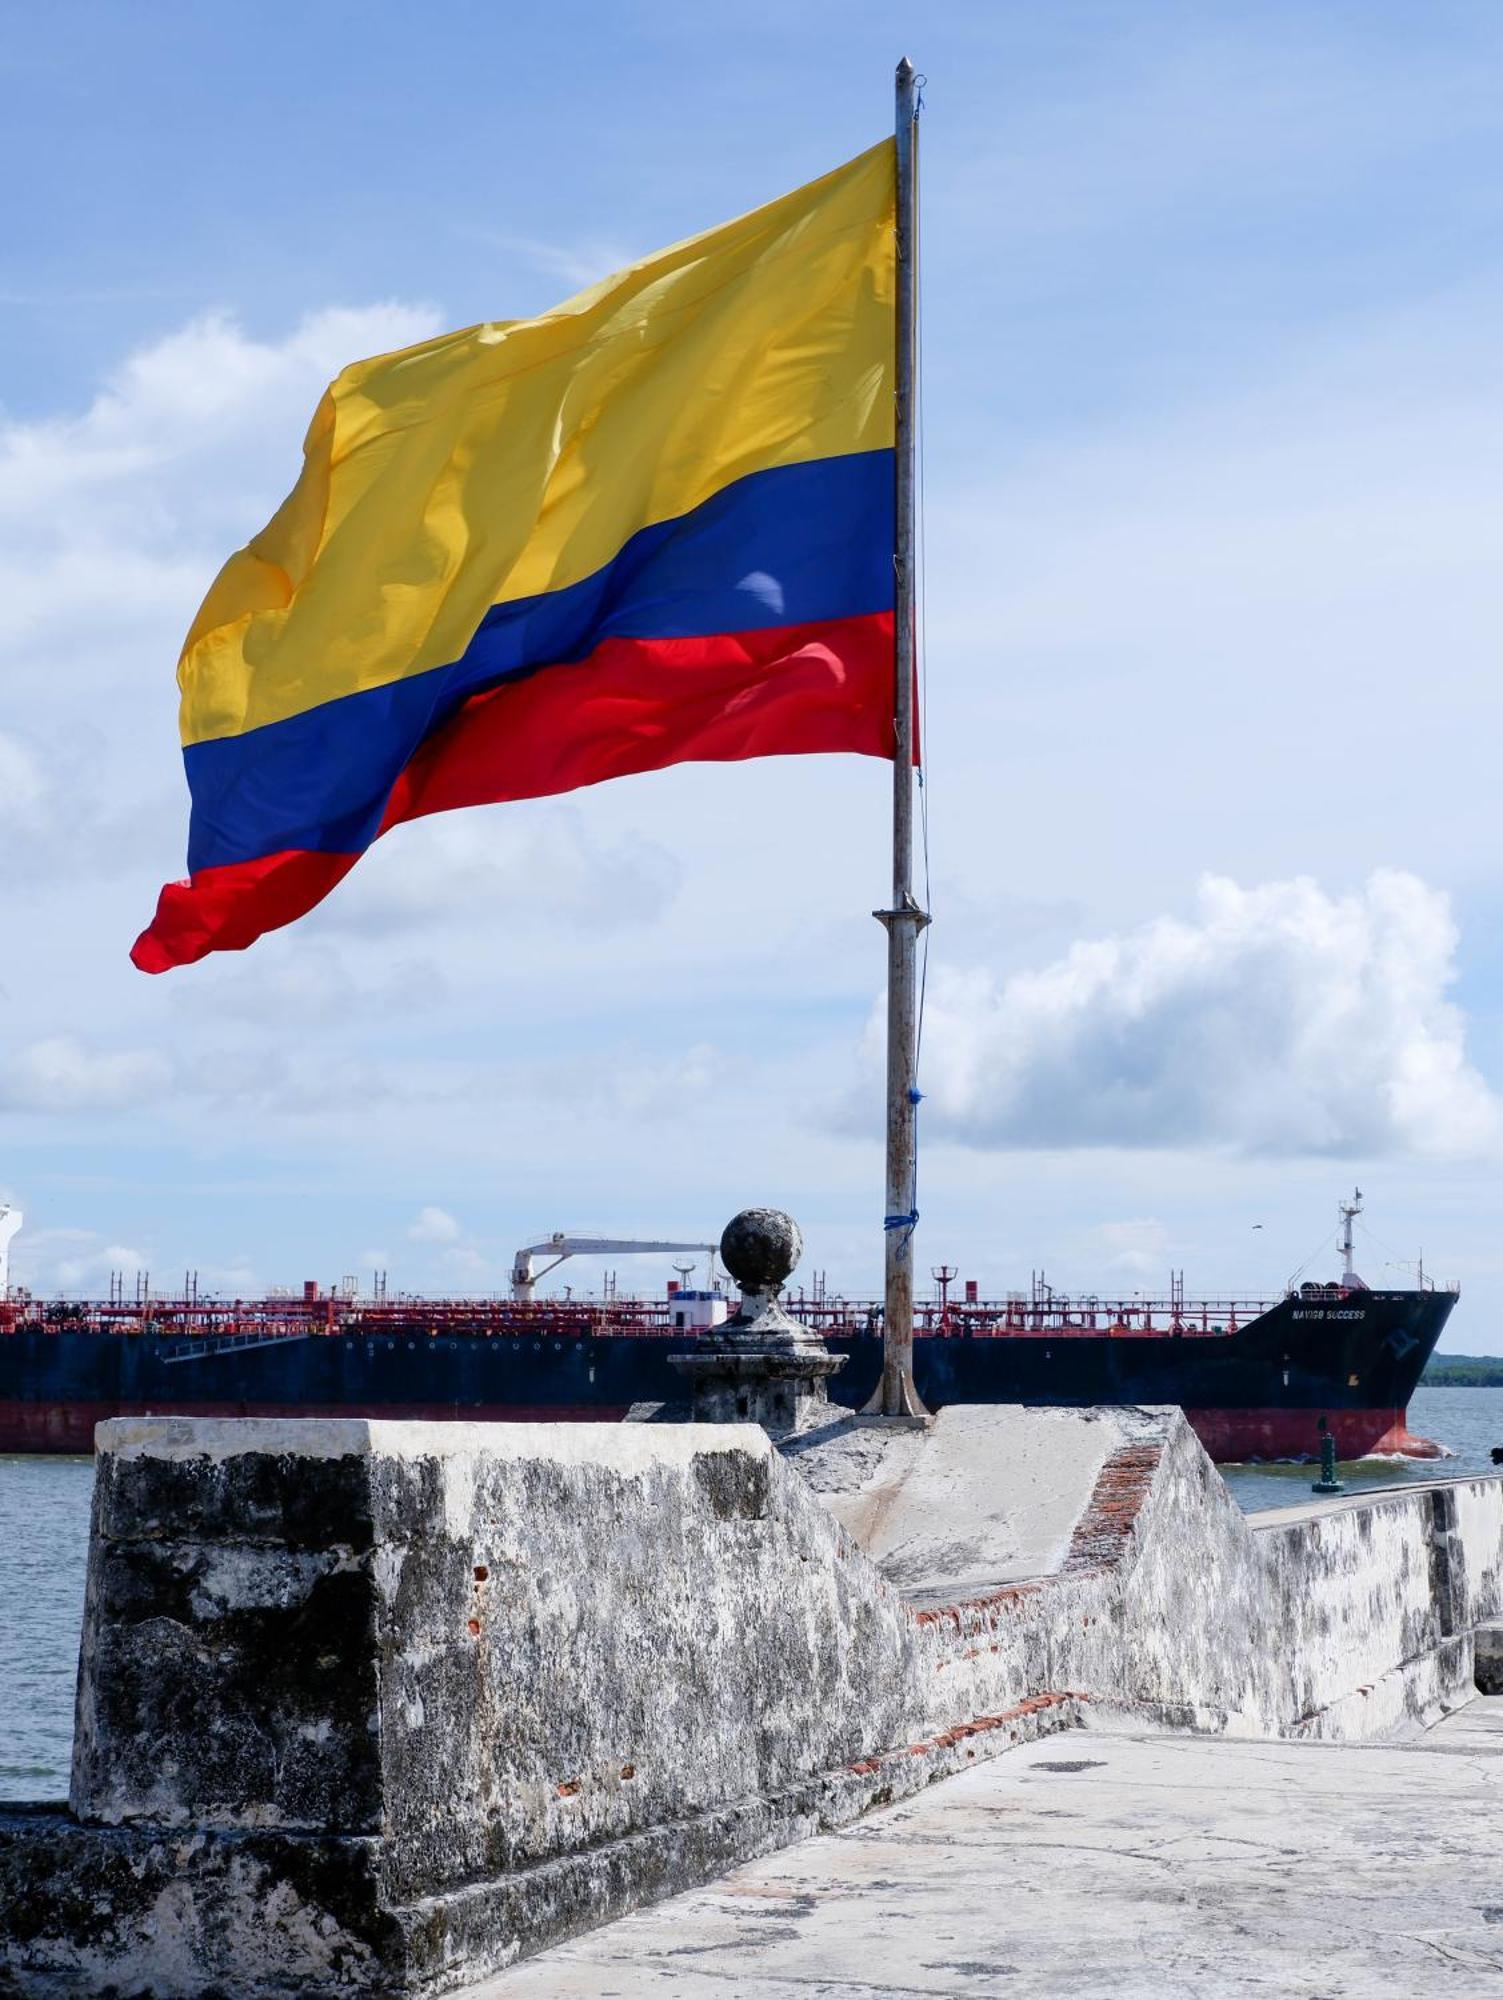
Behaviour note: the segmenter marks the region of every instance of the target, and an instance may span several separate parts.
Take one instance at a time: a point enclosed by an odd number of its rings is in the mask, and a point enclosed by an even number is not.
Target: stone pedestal
[[[720,1255],[727,1270],[743,1289],[739,1312],[700,1340],[693,1351],[667,1357],[691,1387],[693,1420],[710,1423],[757,1423],[775,1439],[786,1439],[830,1420],[827,1380],[843,1366],[845,1357],[832,1355],[821,1338],[790,1318],[777,1297],[803,1251],[801,1232],[791,1217],[772,1209],[747,1209],[731,1220],[721,1238]]]

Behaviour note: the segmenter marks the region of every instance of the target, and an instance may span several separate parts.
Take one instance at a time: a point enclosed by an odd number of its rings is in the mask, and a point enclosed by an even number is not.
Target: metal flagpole
[[[893,880],[891,908],[874,913],[887,930],[888,941],[887,1098],[884,1355],[882,1380],[865,1413],[918,1419],[926,1414],[913,1382],[913,1238],[916,1225],[916,1128],[917,938],[930,919],[915,899],[912,886],[915,641],[915,541],[916,484],[915,413],[917,305],[917,204],[916,199],[917,75],[906,56],[896,69],[896,232],[895,623]]]

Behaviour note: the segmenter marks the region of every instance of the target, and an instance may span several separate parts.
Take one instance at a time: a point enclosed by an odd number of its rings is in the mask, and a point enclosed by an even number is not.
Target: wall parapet
[[[525,1953],[803,1835],[836,1826],[1033,1735],[1082,1725],[1361,1739],[1419,1726],[1469,1693],[1472,1630],[1503,1610],[1503,1481],[1442,1482],[1260,1526],[1246,1522],[1178,1411],[945,1412],[928,1434],[872,1438],[843,1419],[784,1458],[754,1426],[572,1426],[127,1420],[101,1427],[70,1808],[0,1808],[0,1991],[266,1995],[423,1994],[479,1979]]]

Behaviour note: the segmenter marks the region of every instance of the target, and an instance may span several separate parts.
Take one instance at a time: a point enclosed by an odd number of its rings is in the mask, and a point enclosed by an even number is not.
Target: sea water
[[[85,1458],[0,1456],[0,1799],[57,1800],[66,1795],[71,1747],[73,1702],[92,1488],[92,1461]],[[1455,1456],[1441,1461],[1366,1460],[1340,1468],[1349,1492],[1447,1475],[1493,1471],[1491,1449],[1503,1446],[1503,1388],[1438,1388],[1417,1390],[1409,1406],[1410,1429],[1447,1445]],[[1250,1513],[1306,1500],[1315,1472],[1308,1464],[1224,1467],[1224,1478],[1244,1509]]]
[[[0,1799],[55,1800],[66,1796],[71,1748],[73,1704],[92,1490],[91,1458],[0,1455]]]

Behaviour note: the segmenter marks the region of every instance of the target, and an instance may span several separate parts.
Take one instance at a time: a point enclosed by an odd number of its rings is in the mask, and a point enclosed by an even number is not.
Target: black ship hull
[[[431,1330],[415,1308],[412,1322],[235,1341],[26,1323],[0,1335],[0,1452],[88,1452],[96,1421],[120,1414],[336,1415],[483,1420],[618,1420],[634,1402],[675,1400],[683,1390],[666,1357],[691,1343],[683,1333]],[[915,1380],[927,1405],[1000,1402],[1045,1405],[1175,1404],[1183,1407],[1212,1456],[1222,1461],[1318,1456],[1322,1422],[1334,1434],[1340,1456],[1425,1450],[1407,1431],[1407,1402],[1456,1302],[1449,1291],[1359,1291],[1289,1296],[1233,1332],[1130,1332],[1069,1325],[1029,1331],[935,1332],[915,1340]],[[847,1363],[831,1382],[832,1397],[850,1408],[866,1400],[879,1374],[881,1343],[876,1333],[845,1331],[829,1339]]]

